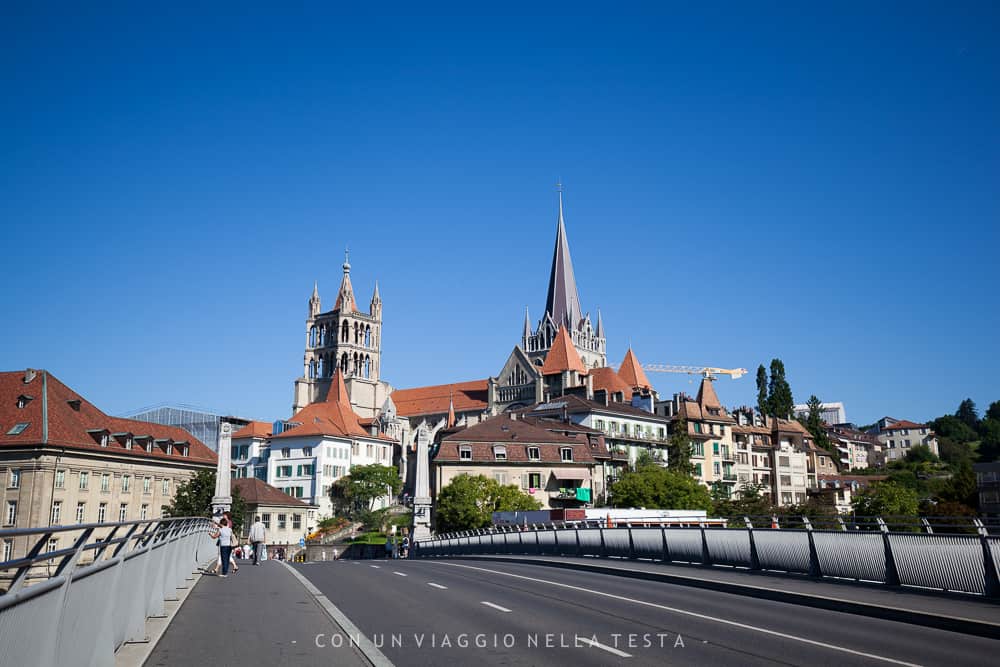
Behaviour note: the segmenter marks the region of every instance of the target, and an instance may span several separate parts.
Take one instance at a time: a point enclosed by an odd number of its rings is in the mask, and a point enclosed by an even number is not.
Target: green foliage
[[[216,478],[216,472],[203,470],[196,473],[191,479],[177,486],[173,501],[167,508],[167,515],[171,517],[184,517],[197,516],[210,517],[212,510],[212,500],[215,494]],[[240,495],[238,488],[232,488],[232,501],[230,513],[232,517],[235,531],[239,532],[246,510],[246,504]]]
[[[768,381],[766,369],[762,363],[758,368],[756,376],[757,398],[757,406],[758,412],[762,415],[771,415],[771,410],[768,398]]]
[[[979,418],[975,404],[970,397],[961,402],[955,414],[956,417],[974,431],[978,430],[979,426]]]
[[[994,401],[989,407],[984,415],[984,419],[991,419],[1000,422],[1000,401]]]
[[[497,481],[481,475],[474,476],[466,474],[462,474],[455,477],[438,495],[435,506],[435,529],[440,532],[449,532],[488,527],[492,522],[492,513],[496,511],[540,510],[541,503],[522,492],[514,485],[501,486]]]
[[[691,451],[692,445],[688,430],[687,421],[683,418],[679,418],[670,424],[671,432],[667,449],[668,453],[668,469],[689,475],[693,474],[694,468],[691,462]]]
[[[819,398],[812,394],[807,402],[809,410],[808,415],[803,419],[798,420],[807,428],[812,435],[815,444],[835,454],[835,460],[839,460],[839,456],[833,443],[831,442],[825,429],[821,414],[821,402]]]
[[[792,415],[794,404],[791,388],[785,377],[785,368],[783,362],[779,359],[772,359],[770,366],[768,401],[772,415],[780,418],[789,419]]]
[[[330,490],[330,497],[337,514],[363,521],[371,521],[367,514],[373,512],[375,500],[385,495],[396,496],[402,488],[402,482],[395,467],[375,464],[361,466],[357,465],[351,467],[350,474],[335,481]]]
[[[719,487],[724,486],[720,483],[714,483],[712,487],[712,497],[713,507],[710,513],[714,516],[728,517],[766,515],[772,514],[772,508],[769,495],[763,495],[768,486],[756,484],[745,484],[730,497]]]
[[[959,465],[938,496],[942,502],[950,502],[974,508],[978,507],[978,493],[976,477],[972,467],[971,460],[965,460]]]
[[[968,442],[958,442],[946,437],[938,437],[938,447],[941,460],[953,467],[959,466],[964,462],[972,461],[976,457],[976,452]]]
[[[903,460],[907,463],[933,463],[939,461],[938,457],[931,452],[929,446],[925,445],[915,445],[908,450]]]
[[[919,499],[915,490],[894,481],[888,480],[874,484],[854,497],[853,506],[856,514],[862,516],[917,516],[919,508]]]
[[[648,466],[625,474],[611,486],[611,497],[616,507],[641,507],[663,509],[695,509],[708,511],[712,510],[712,500],[708,489],[700,484],[690,474],[657,466]]]
[[[1000,420],[990,417],[983,420],[981,424],[982,440],[978,449],[980,462],[991,462],[1000,460]],[[991,411],[997,404],[997,403],[991,404]]]
[[[955,442],[962,443],[968,443],[977,440],[979,436],[975,431],[959,418],[953,415],[944,415],[932,421],[929,425],[940,438],[947,438]]]

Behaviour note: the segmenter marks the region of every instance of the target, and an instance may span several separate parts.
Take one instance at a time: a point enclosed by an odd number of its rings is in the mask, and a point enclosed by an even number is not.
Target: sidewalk
[[[346,635],[316,603],[311,595],[283,564],[267,561],[255,568],[250,561],[240,561],[240,571],[225,578],[208,575],[201,578],[146,661],[146,666],[201,665],[297,665],[316,666],[369,664],[357,650],[349,645]],[[332,635],[338,635],[346,639],[340,648],[330,647]],[[316,646],[316,637],[322,633],[322,649]]]

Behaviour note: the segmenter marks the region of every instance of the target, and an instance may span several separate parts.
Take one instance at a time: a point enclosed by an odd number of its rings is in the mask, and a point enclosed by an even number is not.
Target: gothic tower
[[[340,368],[356,411],[361,417],[373,417],[384,399],[385,387],[379,381],[381,349],[382,305],[377,282],[368,313],[359,311],[351,281],[349,259],[346,252],[342,279],[333,310],[322,313],[317,285],[308,302],[309,312],[306,322],[306,339],[303,376],[295,381],[293,414],[310,403],[326,400],[335,370]]]
[[[560,328],[566,328],[574,347],[587,368],[606,367],[606,342],[602,318],[599,311],[596,330],[592,324],[589,313],[583,314],[576,284],[563,215],[562,189],[560,185],[557,231],[547,295],[545,312],[533,334],[526,310],[521,347],[533,364],[540,366],[553,343]]]

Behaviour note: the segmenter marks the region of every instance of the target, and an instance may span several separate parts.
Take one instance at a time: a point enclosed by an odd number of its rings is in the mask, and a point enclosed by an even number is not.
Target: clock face
[[[228,423],[223,423],[222,426],[222,433],[227,434],[231,433],[231,425]]]

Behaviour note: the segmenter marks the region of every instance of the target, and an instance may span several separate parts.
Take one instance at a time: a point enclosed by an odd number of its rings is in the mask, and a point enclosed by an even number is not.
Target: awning
[[[584,469],[557,469],[553,471],[554,478],[562,480],[585,480],[589,478],[588,472]]]

